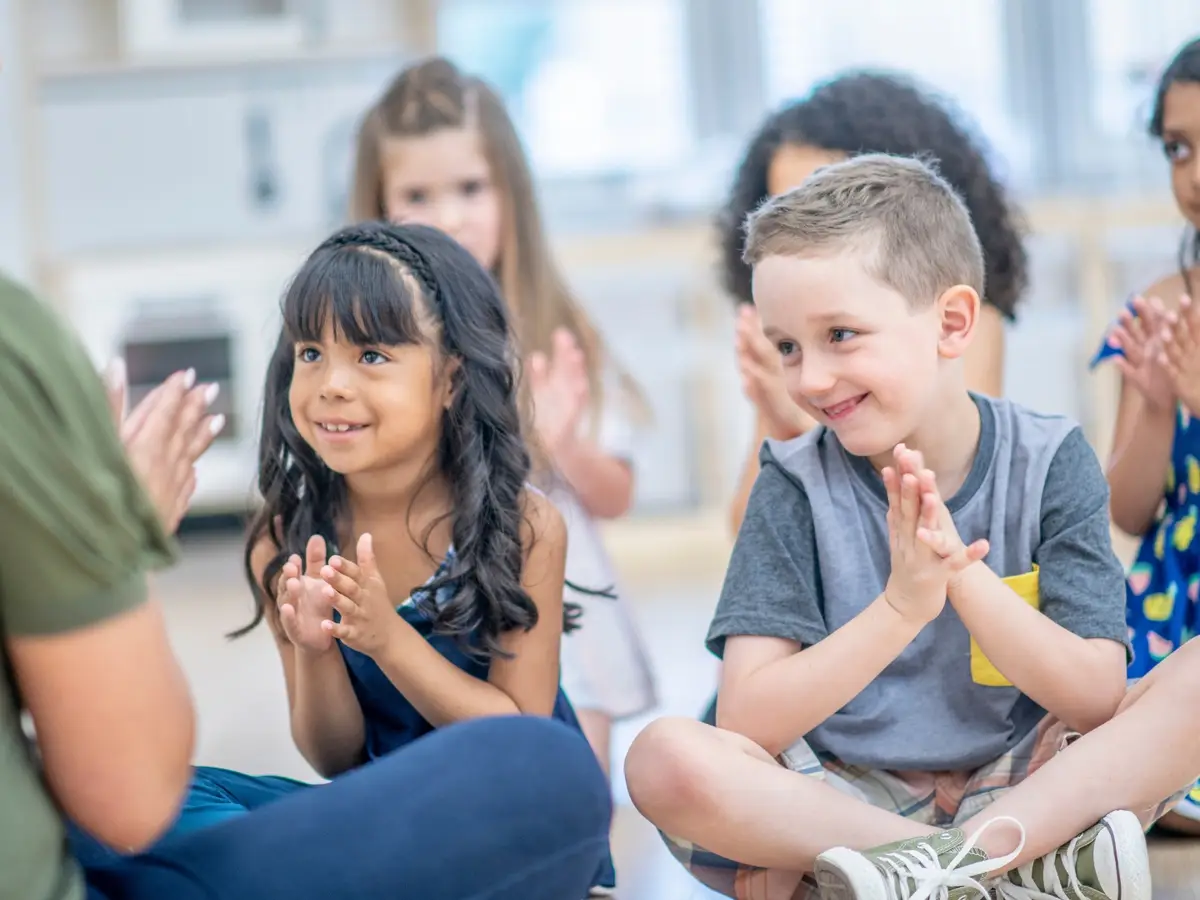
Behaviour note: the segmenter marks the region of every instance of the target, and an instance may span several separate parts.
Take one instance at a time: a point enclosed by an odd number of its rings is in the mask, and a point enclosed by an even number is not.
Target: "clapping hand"
[[[530,389],[533,401],[535,426],[542,446],[553,458],[575,438],[580,423],[590,401],[590,387],[584,354],[574,336],[565,329],[557,329],[553,335],[551,354],[536,352],[531,355],[529,362]]]
[[[1136,389],[1150,408],[1157,411],[1173,410],[1176,400],[1175,387],[1165,360],[1163,343],[1169,332],[1167,314],[1160,300],[1138,296],[1131,302],[1132,310],[1128,308],[1122,310],[1114,327],[1108,337],[1108,344],[1123,351],[1115,361],[1126,382]]]
[[[1158,362],[1165,371],[1174,395],[1194,417],[1200,414],[1200,306],[1185,295],[1181,300],[1178,310],[1165,313],[1161,337],[1162,348]]]
[[[288,639],[295,647],[314,653],[321,653],[333,647],[333,639],[322,624],[332,616],[333,605],[327,585],[321,576],[326,560],[326,543],[321,536],[311,536],[307,544],[304,561],[297,555],[292,555],[282,567],[277,603],[281,627]]]
[[[764,334],[757,310],[750,304],[742,304],[738,311],[735,333],[735,348],[743,393],[756,407],[767,422],[770,435],[778,439],[789,439],[803,432],[811,422],[789,395],[786,389],[780,352]]]
[[[924,467],[922,455],[899,444],[894,450],[895,466],[883,468],[883,478],[888,496],[889,510],[887,516],[891,549],[892,571],[885,589],[885,598],[904,618],[923,625],[937,617],[943,609],[951,581],[967,567],[987,555],[989,546],[985,539],[964,547],[938,491],[934,473]]]
[[[168,532],[174,533],[186,511],[196,485],[195,463],[211,444],[224,425],[224,415],[211,416],[206,412],[217,395],[217,384],[195,385],[195,370],[176,373],[146,395],[132,411],[126,413],[128,389],[124,365],[119,362],[109,368],[105,379],[110,409],[132,468],[142,483]]]
[[[325,597],[339,613],[340,622],[333,622],[331,616],[320,624],[324,632],[365,655],[374,657],[387,647],[395,630],[405,624],[392,602],[376,564],[371,534],[365,532],[359,539],[356,550],[357,563],[335,555],[321,571]]]

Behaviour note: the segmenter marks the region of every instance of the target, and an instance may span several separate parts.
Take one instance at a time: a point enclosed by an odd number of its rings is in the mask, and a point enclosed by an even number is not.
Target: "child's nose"
[[[461,230],[464,218],[461,202],[454,198],[445,198],[438,204],[435,215],[436,219],[435,227],[447,234],[456,238]]]
[[[836,384],[837,378],[833,368],[820,359],[819,355],[813,354],[802,361],[798,367],[796,386],[800,394],[806,397],[817,398],[830,391]]]
[[[322,386],[322,394],[326,397],[345,397],[353,392],[353,377],[347,366],[335,365],[328,367],[327,376]]]

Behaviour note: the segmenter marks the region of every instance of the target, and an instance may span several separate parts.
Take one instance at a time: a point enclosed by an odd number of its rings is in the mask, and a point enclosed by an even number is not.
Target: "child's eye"
[[[777,343],[777,348],[782,357],[788,357],[799,350],[794,342],[786,340],[782,340]]]
[[[319,360],[320,354],[318,350],[312,347],[301,347],[297,352],[297,357],[301,362],[311,363]]]
[[[1191,149],[1189,145],[1182,141],[1175,140],[1165,141],[1163,146],[1165,154],[1170,161],[1177,163],[1186,162],[1191,156]]]
[[[830,338],[832,343],[841,343],[847,341],[858,333],[854,331],[846,328],[834,328],[830,330]]]
[[[387,357],[378,351],[374,350],[365,350],[362,354],[360,358],[362,362],[368,365],[376,365],[387,361]]]
[[[485,188],[485,182],[481,179],[473,179],[464,182],[461,187],[462,192],[467,196],[471,196],[479,193]]]
[[[422,189],[411,189],[405,193],[405,203],[417,205],[424,203],[428,198],[427,192]]]

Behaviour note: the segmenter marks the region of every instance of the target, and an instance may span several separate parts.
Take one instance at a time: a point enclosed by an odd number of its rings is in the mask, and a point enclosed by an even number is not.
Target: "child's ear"
[[[981,301],[977,291],[966,285],[956,285],[943,292],[936,301],[940,326],[939,353],[943,358],[954,359],[962,356],[972,341],[979,315]]]
[[[462,373],[461,364],[461,358],[455,356],[447,359],[441,373],[441,386],[443,407],[448,410],[453,403],[460,385]]]

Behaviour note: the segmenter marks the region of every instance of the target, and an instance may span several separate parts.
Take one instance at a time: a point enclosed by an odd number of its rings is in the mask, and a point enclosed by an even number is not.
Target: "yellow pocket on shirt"
[[[987,658],[973,636],[971,642],[971,673],[974,683],[985,686],[1008,687],[1013,685]],[[1034,609],[1040,609],[1038,566],[1035,564],[1030,572],[1001,579],[1004,583]]]

